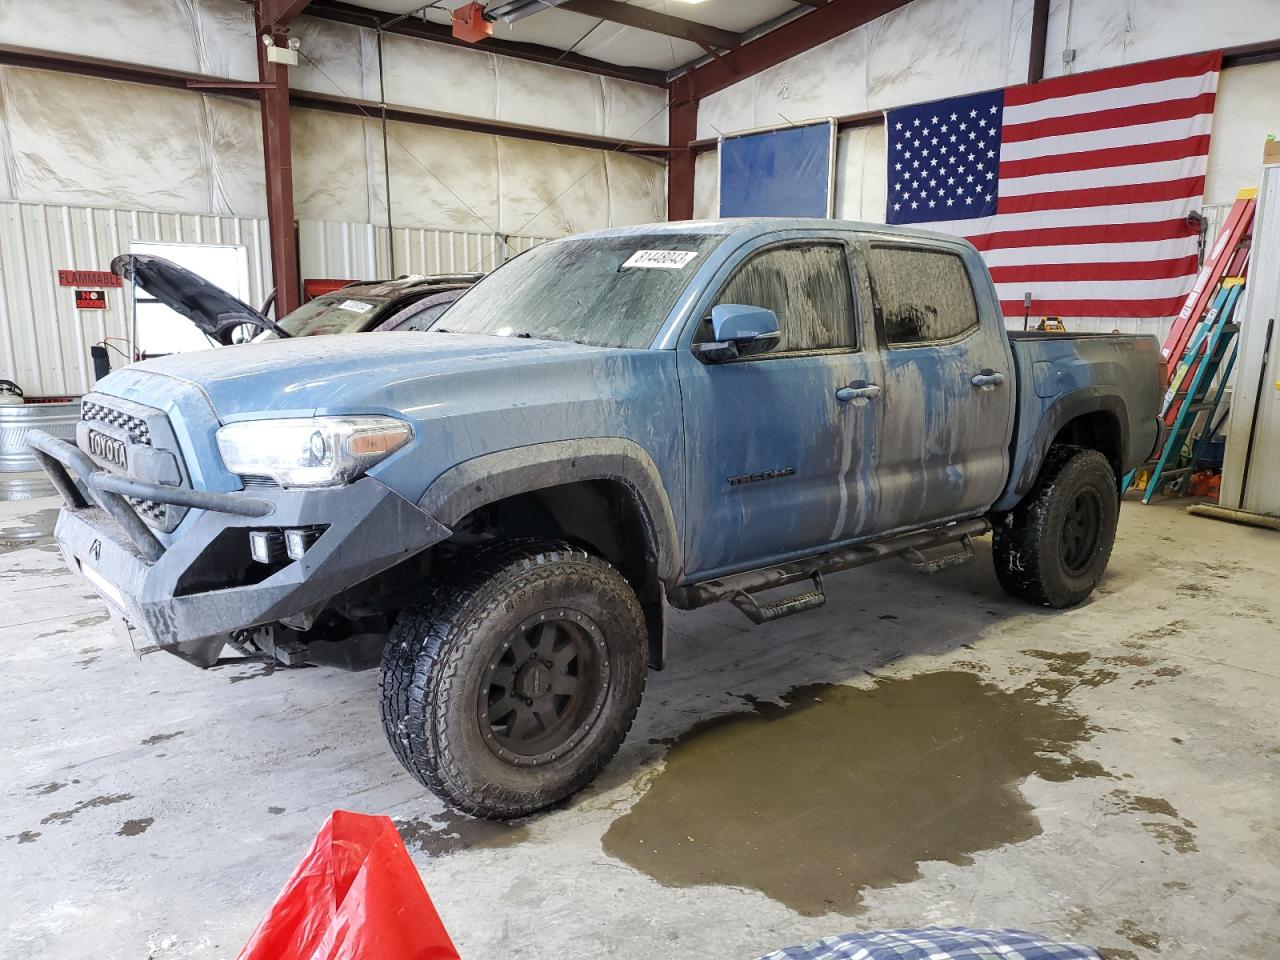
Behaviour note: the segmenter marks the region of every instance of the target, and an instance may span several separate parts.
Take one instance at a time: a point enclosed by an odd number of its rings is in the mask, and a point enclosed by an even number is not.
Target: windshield
[[[675,302],[703,260],[723,238],[717,235],[673,234],[665,233],[571,239],[545,243],[515,258],[475,286],[432,327],[436,331],[563,340],[598,346],[648,348]]]
[[[338,294],[319,297],[310,301],[288,314],[277,323],[291,337],[355,333],[364,329],[372,318],[372,313],[387,301],[383,298]],[[277,334],[273,331],[266,331],[255,340],[277,339]]]

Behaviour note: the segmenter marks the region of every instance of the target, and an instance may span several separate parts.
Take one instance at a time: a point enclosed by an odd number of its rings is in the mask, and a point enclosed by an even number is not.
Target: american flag
[[[1213,53],[1119,67],[887,111],[888,151],[887,223],[920,225],[966,238],[982,252],[995,281],[1005,317],[1024,317],[1024,293],[1031,292],[1033,316],[1162,318],[1176,316],[1197,274],[1198,232],[1186,217],[1202,204],[1211,124],[1221,54]]]

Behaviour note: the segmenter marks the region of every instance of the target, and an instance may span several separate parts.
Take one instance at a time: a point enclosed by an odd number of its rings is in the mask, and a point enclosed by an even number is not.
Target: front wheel
[[[635,593],[611,564],[567,544],[526,540],[505,543],[473,554],[430,589],[422,605],[401,615],[385,648],[380,687],[383,725],[394,752],[413,776],[456,809],[475,816],[500,819],[524,816],[572,794],[592,781],[618,750],[636,716],[646,676],[644,620]]]
[[[1106,458],[1099,452],[1066,445],[1051,446],[1034,488],[1014,509],[996,521],[993,533],[993,554],[997,577],[1006,592],[1030,603],[1057,608],[1072,607],[1087,598],[1103,575],[1112,550],[1120,508],[1115,473]]]

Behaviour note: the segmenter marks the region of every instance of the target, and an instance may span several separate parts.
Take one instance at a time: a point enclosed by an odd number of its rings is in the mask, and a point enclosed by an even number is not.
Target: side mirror
[[[780,330],[777,315],[771,310],[751,305],[721,304],[713,307],[710,319],[713,340],[696,344],[694,350],[699,359],[707,363],[722,363],[767,352],[775,348],[780,341]]]

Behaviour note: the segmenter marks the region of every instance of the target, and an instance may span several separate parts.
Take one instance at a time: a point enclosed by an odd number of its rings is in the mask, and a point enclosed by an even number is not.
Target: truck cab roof
[[[880,223],[823,218],[755,217],[751,218],[717,218],[608,228],[576,235],[573,239],[612,237],[622,237],[632,235],[695,235],[726,236],[737,235],[744,239],[776,233],[800,230],[816,230],[882,234],[903,238],[966,244],[964,240],[954,235],[911,227],[894,226]]]

